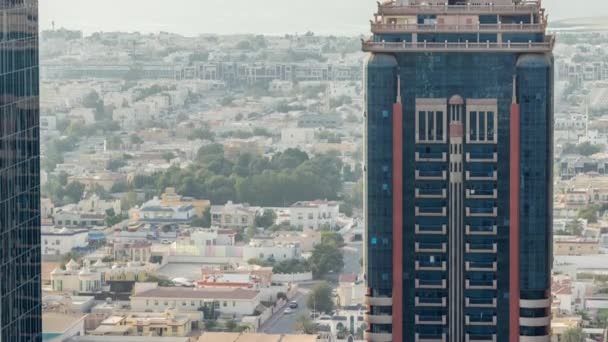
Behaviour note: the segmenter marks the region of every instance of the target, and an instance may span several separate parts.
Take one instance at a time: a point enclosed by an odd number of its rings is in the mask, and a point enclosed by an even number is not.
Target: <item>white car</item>
[[[284,310],[284,314],[287,315],[293,313],[293,310],[289,308],[288,308]]]

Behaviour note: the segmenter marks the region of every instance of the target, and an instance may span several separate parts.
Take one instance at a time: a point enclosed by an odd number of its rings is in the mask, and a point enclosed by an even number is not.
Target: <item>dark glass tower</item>
[[[470,2],[446,0],[399,0],[380,3],[372,24],[373,38],[363,43],[363,49],[370,53],[366,68],[366,260],[368,341],[387,342],[548,342],[550,338],[550,290],[552,198],[553,37],[546,34],[546,17],[539,0],[499,0]]]
[[[39,114],[38,22],[38,0],[0,0],[0,342],[41,341],[40,235]]]

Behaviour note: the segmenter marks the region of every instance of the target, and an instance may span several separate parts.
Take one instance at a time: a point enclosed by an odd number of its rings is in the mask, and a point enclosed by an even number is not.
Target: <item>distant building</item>
[[[211,206],[211,225],[215,227],[234,229],[242,229],[256,225],[255,224],[255,218],[259,209],[258,207],[251,207],[246,204],[235,204],[231,201],[222,206],[216,205]]]
[[[94,336],[126,336],[130,335],[141,336],[153,336],[180,337],[189,336],[192,327],[191,316],[174,312],[169,309],[162,313],[146,312],[132,312],[122,315],[117,315],[111,316],[101,322],[101,325],[94,330],[88,332]]]
[[[339,202],[318,200],[316,201],[303,201],[293,204],[290,208],[290,223],[292,226],[316,230],[326,226],[331,229],[335,228],[337,220],[339,216]]]
[[[140,207],[132,208],[129,212],[130,221],[139,222],[160,224],[165,223],[186,223],[191,222],[196,215],[196,208],[191,204],[186,204],[168,205],[164,203],[158,197],[154,197],[153,199],[145,203]]]
[[[595,239],[572,237],[556,237],[554,241],[554,255],[559,256],[568,255],[572,256],[583,255],[590,255],[599,254],[599,240]]]
[[[301,128],[339,128],[343,125],[342,119],[339,115],[321,114],[302,114],[299,118],[298,116],[297,126]]]
[[[85,322],[87,315],[80,313],[67,313],[51,311],[46,311],[42,313],[42,329],[45,335],[44,342],[63,342],[75,336],[81,336],[85,334]],[[48,340],[46,336],[49,336]]]
[[[75,248],[84,248],[88,246],[88,230],[82,229],[70,229],[64,228],[44,227],[41,232],[41,245],[42,255],[47,256],[62,256],[67,254]]]
[[[56,225],[70,227],[86,227],[105,226],[108,211],[112,211],[117,215],[121,213],[121,200],[102,200],[95,194],[90,197],[82,200],[76,204],[70,204],[54,209],[54,221]]]
[[[195,215],[202,217],[206,211],[211,205],[209,200],[197,199],[190,197],[182,196],[176,193],[175,188],[170,187],[164,190],[166,191],[161,195],[161,202],[163,206],[169,207],[173,207],[186,206],[191,205],[195,210]]]
[[[160,287],[136,294],[131,297],[131,305],[134,310],[141,311],[163,311],[170,308],[174,308],[181,312],[197,312],[201,308],[205,307],[212,308],[225,316],[241,317],[254,314],[256,308],[260,303],[260,292],[255,290],[237,289],[216,289],[173,287]]]

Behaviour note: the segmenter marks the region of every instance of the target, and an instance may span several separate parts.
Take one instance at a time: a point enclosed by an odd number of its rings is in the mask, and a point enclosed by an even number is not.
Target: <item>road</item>
[[[348,243],[343,249],[343,253],[344,265],[343,273],[349,273],[360,274],[362,270],[361,263],[363,255],[363,247],[362,242]]]
[[[284,312],[288,305],[271,317],[267,323],[261,328],[261,332],[273,334],[286,334],[293,333],[295,323],[298,317],[302,315],[309,315],[309,311],[306,307],[306,301],[308,297],[309,289],[301,288],[293,299],[298,302],[298,308],[294,310],[291,314],[285,314]]]

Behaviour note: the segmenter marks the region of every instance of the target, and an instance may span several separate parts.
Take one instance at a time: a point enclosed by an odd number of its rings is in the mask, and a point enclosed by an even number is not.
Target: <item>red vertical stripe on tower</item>
[[[392,332],[393,341],[403,341],[403,108],[402,103],[398,102],[393,105],[393,242],[393,280],[392,303],[392,316],[393,321]]]
[[[510,215],[510,230],[509,239],[510,251],[509,290],[510,335],[509,342],[518,342],[520,338],[520,250],[519,242],[520,240],[520,228],[519,224],[520,208],[520,106],[514,102],[511,106],[510,133]]]

